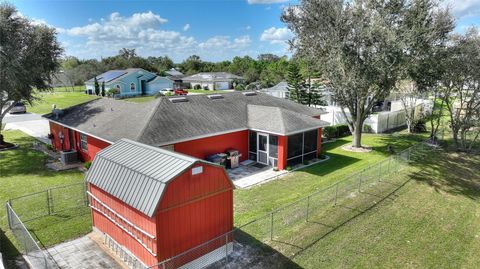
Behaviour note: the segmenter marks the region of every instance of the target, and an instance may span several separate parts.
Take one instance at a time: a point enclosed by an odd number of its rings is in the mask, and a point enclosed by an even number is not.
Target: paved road
[[[32,113],[26,113],[24,114],[7,114],[2,122],[6,123],[5,130],[19,130],[45,143],[50,144],[50,140],[47,137],[50,131],[49,128],[49,122],[40,115]]]

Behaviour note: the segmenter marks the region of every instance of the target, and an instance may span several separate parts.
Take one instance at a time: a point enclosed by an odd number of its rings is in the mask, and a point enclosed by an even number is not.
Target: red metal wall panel
[[[126,248],[130,251],[145,264],[149,266],[158,263],[158,259],[153,255],[128,233],[116,225],[102,214],[97,211],[92,209],[92,222],[94,227],[107,234],[118,243]],[[154,236],[157,234],[156,227],[156,221],[155,216],[151,218],[145,215],[139,211],[126,204],[95,186],[90,184],[90,192],[105,204],[117,213],[126,218],[131,222],[143,230]],[[155,253],[157,245],[155,241],[149,246]],[[147,242],[147,237],[142,238]],[[91,203],[95,204],[95,200]]]
[[[240,159],[242,161],[248,159],[248,130],[247,130],[220,135],[204,138],[184,142],[176,143],[174,146],[174,150],[178,152],[202,159],[205,159],[208,155],[223,152],[230,148],[237,149],[242,155]]]
[[[182,174],[169,184],[157,210],[158,240],[158,251],[160,260],[172,257],[232,230],[233,228],[233,186],[227,177],[223,168],[200,164],[203,168],[202,174],[192,175],[191,169]],[[212,244],[212,250],[220,245],[217,246]],[[186,260],[191,260],[197,257],[192,257]]]

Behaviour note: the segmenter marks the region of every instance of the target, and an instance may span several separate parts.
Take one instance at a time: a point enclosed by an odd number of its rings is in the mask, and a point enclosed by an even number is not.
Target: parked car
[[[17,102],[14,106],[9,112],[10,114],[21,113],[26,113],[26,107],[24,103],[22,102]]]
[[[161,89],[159,92],[160,95],[164,96],[173,95],[174,93],[173,89],[169,88],[163,88],[165,89]]]
[[[174,92],[175,95],[187,95],[188,93],[188,91],[184,89],[175,89]]]

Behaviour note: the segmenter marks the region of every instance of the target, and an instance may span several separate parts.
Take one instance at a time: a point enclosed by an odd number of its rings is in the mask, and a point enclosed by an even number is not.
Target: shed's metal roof
[[[136,142],[127,139],[123,139],[104,149],[97,154],[86,176],[86,181],[98,187],[136,209],[151,217],[153,216],[162,195],[170,181],[197,162],[203,162],[197,159],[173,152]]]

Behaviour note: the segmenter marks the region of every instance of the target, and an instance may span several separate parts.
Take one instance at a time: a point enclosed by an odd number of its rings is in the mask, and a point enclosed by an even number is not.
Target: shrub
[[[273,171],[278,172],[279,171],[278,167],[273,167]]]
[[[197,84],[195,85],[194,85],[193,89],[196,90],[201,90],[202,89],[201,85]]]
[[[327,157],[325,155],[321,154],[321,156],[320,154],[318,158],[322,160],[326,159]]]
[[[308,165],[309,163],[309,161],[308,160],[304,160],[303,163],[303,165]]]
[[[48,150],[53,150],[53,146],[49,144],[47,144],[46,147]]]
[[[240,83],[236,85],[235,88],[236,91],[244,91],[245,90],[245,86],[242,84]]]
[[[412,131],[416,133],[426,132],[427,130],[426,124],[425,120],[421,119],[414,122],[412,127]]]
[[[366,133],[373,133],[373,131],[372,127],[368,124],[364,124],[363,127],[363,132]]]
[[[91,166],[92,162],[90,161],[86,161],[88,162],[85,162],[83,166],[84,166],[84,168],[88,170]]]
[[[323,128],[323,132],[324,136],[328,139],[334,138],[338,138],[347,136],[351,134],[348,126],[343,124],[341,125],[328,126]]]
[[[290,171],[293,169],[291,166],[287,166],[285,169],[285,170]]]

